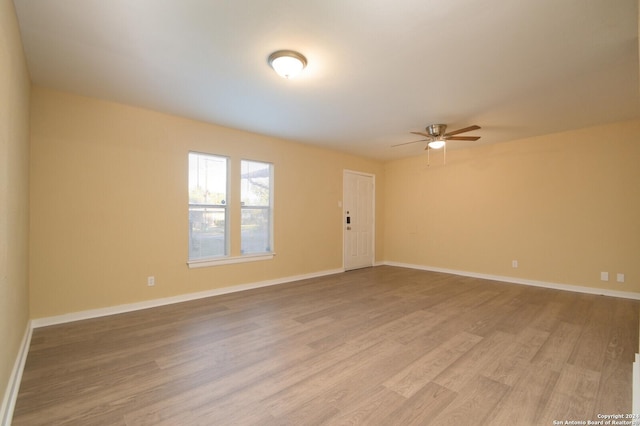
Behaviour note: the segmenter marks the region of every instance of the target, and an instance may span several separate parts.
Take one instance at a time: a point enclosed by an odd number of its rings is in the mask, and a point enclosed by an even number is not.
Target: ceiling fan
[[[475,130],[481,129],[481,126],[473,125],[446,133],[447,124],[433,124],[426,127],[426,133],[422,132],[410,132],[410,133],[426,137],[425,139],[393,145],[393,147],[421,142],[428,141],[427,147],[424,149],[439,149],[445,146],[447,140],[477,141],[481,136],[455,136],[459,134]]]

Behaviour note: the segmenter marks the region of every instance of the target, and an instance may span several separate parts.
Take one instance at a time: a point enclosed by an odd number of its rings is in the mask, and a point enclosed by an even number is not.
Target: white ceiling
[[[450,130],[474,124],[481,125],[479,142],[451,142],[449,146],[499,142],[639,117],[638,0],[186,0],[14,0],[33,84],[139,106],[227,126],[383,159],[422,154],[423,143],[393,148],[389,146],[417,139],[408,131],[422,131],[430,123],[446,123]],[[294,49],[306,55],[309,65],[300,79],[288,81],[277,76],[267,64],[268,54],[281,49]]]

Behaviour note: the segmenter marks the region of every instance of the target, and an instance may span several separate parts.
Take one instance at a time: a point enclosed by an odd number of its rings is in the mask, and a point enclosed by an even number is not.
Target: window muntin
[[[228,161],[226,157],[197,153],[189,153],[189,260],[199,260],[220,257],[228,255],[228,228],[229,224],[228,203]]]
[[[273,164],[246,160],[241,160],[241,254],[268,253],[273,252]]]

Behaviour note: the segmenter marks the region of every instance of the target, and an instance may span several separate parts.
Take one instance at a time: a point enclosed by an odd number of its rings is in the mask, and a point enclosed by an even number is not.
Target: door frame
[[[376,262],[376,254],[375,252],[376,246],[376,175],[374,174],[348,169],[343,169],[343,180],[342,184],[343,188],[341,207],[342,212],[341,217],[342,237],[343,241],[342,246],[342,270],[345,271],[346,242],[345,209],[344,203],[346,192],[346,174],[352,174],[364,176],[372,178],[372,204],[371,208],[372,226],[372,241],[371,246],[372,258],[372,262],[371,266],[375,266]]]

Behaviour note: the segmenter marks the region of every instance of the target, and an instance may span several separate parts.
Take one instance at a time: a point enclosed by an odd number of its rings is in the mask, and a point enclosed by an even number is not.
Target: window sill
[[[189,268],[199,268],[232,264],[252,262],[258,261],[271,260],[275,255],[275,253],[264,253],[266,254],[246,255],[230,257],[225,257],[217,259],[209,259],[189,261],[188,260],[187,264]]]

